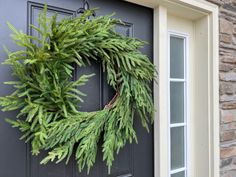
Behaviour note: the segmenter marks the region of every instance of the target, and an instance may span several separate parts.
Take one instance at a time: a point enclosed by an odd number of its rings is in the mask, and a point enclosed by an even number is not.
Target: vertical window
[[[187,117],[187,110],[186,106],[187,106],[186,102],[187,98],[187,91],[186,84],[187,86],[186,71],[186,55],[187,57],[186,50],[186,40],[187,40],[186,36],[178,35],[179,34],[170,33],[169,36],[169,150],[170,164],[169,162],[170,170],[169,177],[187,177]]]

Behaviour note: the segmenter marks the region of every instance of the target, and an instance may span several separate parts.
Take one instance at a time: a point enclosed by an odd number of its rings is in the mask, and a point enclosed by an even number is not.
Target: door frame
[[[206,168],[202,169],[206,172],[203,172],[205,177],[219,177],[220,167],[219,134],[219,126],[220,124],[219,113],[219,39],[218,6],[203,0],[126,0],[128,1],[137,4],[152,8],[154,9],[154,33],[153,37],[154,45],[154,63],[157,67],[158,75],[158,85],[154,83],[154,102],[157,111],[155,116],[154,129],[155,177],[159,177],[168,176],[168,119],[168,107],[167,109],[168,101],[167,93],[168,87],[168,60],[167,62],[168,54],[168,41],[167,37],[168,29],[167,25],[168,19],[168,14],[170,13],[193,21],[195,26],[196,43],[195,52],[196,53],[195,57],[201,57],[205,59],[205,63],[196,63],[200,68],[203,64],[207,65],[203,73],[199,74],[198,79],[202,80],[202,83],[207,83],[206,85],[202,84],[198,85],[200,89],[206,90],[206,93],[198,93],[202,96],[206,97],[207,110],[203,114],[207,120],[207,125],[204,130],[208,143],[203,145],[207,147],[206,154],[198,154],[201,163],[201,155],[207,155],[205,164]],[[191,176],[197,177],[198,172],[196,171],[199,169],[193,169]],[[196,105],[196,109],[201,110],[199,100]],[[200,34],[205,32],[206,34],[205,38],[201,38]],[[206,50],[200,46],[205,43]],[[197,137],[199,142],[200,140],[205,138]]]

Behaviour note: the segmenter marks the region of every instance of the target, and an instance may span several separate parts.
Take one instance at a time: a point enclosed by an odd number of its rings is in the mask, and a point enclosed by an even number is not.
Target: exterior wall
[[[220,83],[220,117],[221,121],[220,126],[220,156],[221,160],[220,171],[220,177],[236,177],[236,0],[207,0],[210,2],[217,4],[219,7],[220,14],[219,18],[220,28],[220,37],[219,35],[220,44],[219,48],[220,60],[219,66],[220,70],[220,77],[219,75]]]

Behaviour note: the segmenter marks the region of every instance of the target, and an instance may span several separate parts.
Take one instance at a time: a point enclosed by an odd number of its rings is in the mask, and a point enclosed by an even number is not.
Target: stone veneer
[[[208,1],[218,5],[220,13],[219,12],[220,34],[219,38],[220,42],[219,50],[220,58],[220,64],[219,62],[220,73],[219,77],[220,81],[220,113],[221,117],[220,130],[220,159],[221,157],[220,171],[221,177],[236,177],[236,0],[208,0]]]

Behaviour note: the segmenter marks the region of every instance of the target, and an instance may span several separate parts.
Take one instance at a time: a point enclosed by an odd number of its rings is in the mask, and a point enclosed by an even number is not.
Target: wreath
[[[78,165],[79,171],[87,167],[88,170],[94,165],[98,147],[98,141],[102,139],[103,160],[106,161],[106,165],[110,168],[114,159],[114,154],[124,147],[127,142],[137,141],[136,133],[134,129],[133,124],[136,112],[141,121],[142,125],[148,130],[148,124],[153,121],[154,108],[150,86],[155,76],[155,68],[146,55],[142,54],[138,49],[146,43],[137,39],[123,36],[115,32],[115,26],[122,21],[112,18],[112,15],[96,17],[92,19],[88,19],[94,12],[94,10],[87,10],[84,14],[77,18],[65,18],[58,22],[56,14],[50,18],[46,18],[47,8],[39,15],[39,19],[40,28],[32,25],[31,28],[41,35],[38,37],[28,35],[21,31],[16,30],[9,22],[8,27],[13,31],[12,37],[15,43],[24,49],[13,52],[6,50],[8,54],[8,58],[4,63],[11,66],[13,74],[17,80],[4,83],[14,85],[15,91],[11,94],[0,98],[0,103],[3,111],[19,110],[16,120],[12,119],[6,119],[13,127],[17,127],[23,134],[21,138],[27,142],[31,142],[32,155],[36,155],[43,150],[47,150],[48,154],[40,163],[45,164],[50,161],[60,162],[65,159],[67,164],[72,155],[74,155]],[[83,102],[82,97],[87,95],[78,90],[78,87],[84,85],[93,75],[83,75],[77,80],[73,80],[73,73],[75,64],[81,67],[85,67],[90,64],[90,61],[101,62],[103,70],[107,72],[107,83],[117,92],[112,100],[101,110],[90,112],[83,112],[79,111],[78,104]]]

